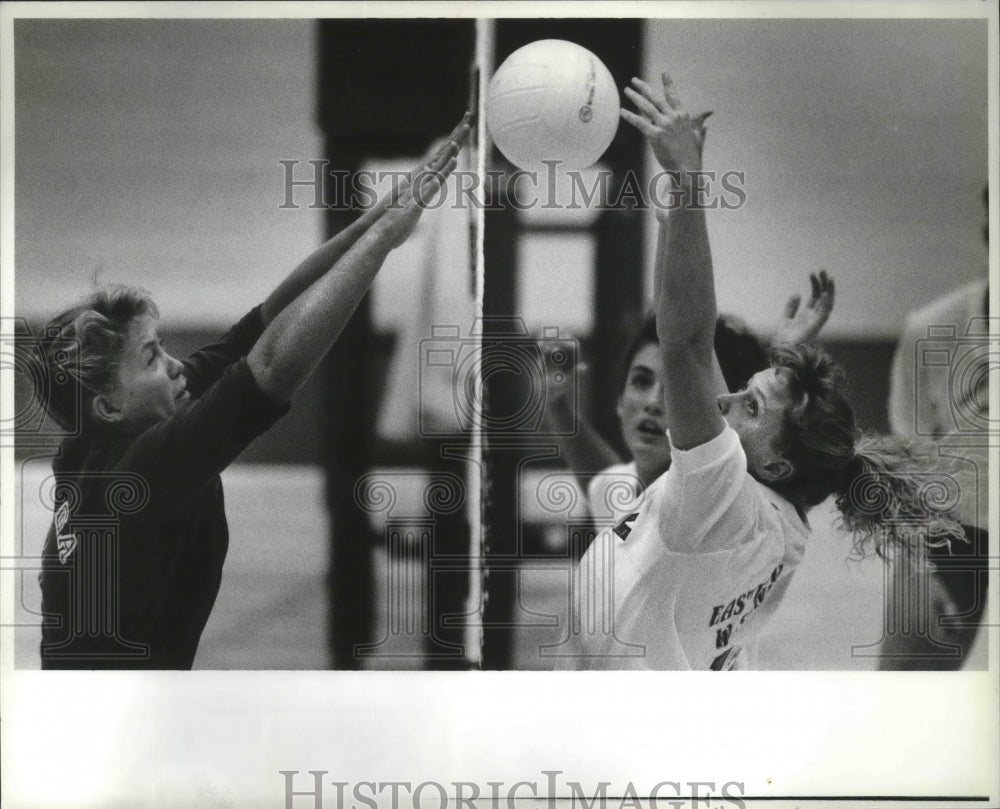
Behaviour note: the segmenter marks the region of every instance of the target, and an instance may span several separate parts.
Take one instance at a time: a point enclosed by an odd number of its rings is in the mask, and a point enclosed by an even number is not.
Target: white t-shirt
[[[590,512],[598,528],[615,526],[628,514],[638,510],[642,495],[642,486],[638,476],[635,461],[611,466],[594,475],[588,483],[586,492]]]
[[[578,565],[572,608],[578,612],[570,624],[578,647],[577,667],[608,669],[705,670],[753,667],[753,647],[764,623],[777,607],[804,552],[808,529],[789,502],[749,476],[746,458],[736,433],[728,425],[718,437],[689,451],[674,450],[671,468],[647,489],[636,512],[628,513],[612,531],[600,532]]]

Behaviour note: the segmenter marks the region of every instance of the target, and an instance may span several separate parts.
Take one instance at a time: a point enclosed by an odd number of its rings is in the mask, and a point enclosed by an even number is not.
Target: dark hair
[[[855,550],[862,555],[873,549],[880,556],[889,546],[912,550],[915,533],[928,545],[946,544],[953,539],[964,539],[964,533],[955,517],[960,489],[953,465],[939,455],[933,445],[899,438],[862,436],[856,427],[853,409],[843,392],[844,373],[824,352],[814,346],[779,346],[772,351],[772,364],[787,381],[793,405],[788,409],[778,448],[796,470],[790,480],[767,484],[804,511],[834,494],[843,525],[855,535]]]
[[[623,377],[627,377],[629,369],[637,353],[648,344],[658,344],[659,340],[656,330],[655,316],[651,314],[645,317],[640,326],[633,335],[626,347],[623,357],[622,369]]]
[[[96,289],[76,305],[58,315],[47,324],[37,347],[38,358],[43,371],[44,383],[36,388],[36,393],[51,418],[66,431],[76,432],[90,419],[94,396],[112,391],[129,325],[134,318],[147,314],[158,316],[158,310],[146,290],[120,285],[106,285]]]
[[[742,320],[732,315],[720,314],[717,319],[714,340],[715,351],[729,392],[740,391],[754,374],[769,367],[767,350]],[[623,371],[626,375],[636,354],[647,344],[658,344],[655,315],[648,315],[629,343],[624,356]]]
[[[753,375],[769,367],[768,353],[761,341],[740,318],[728,314],[718,314],[714,338],[714,348],[729,392],[736,392],[742,390]]]

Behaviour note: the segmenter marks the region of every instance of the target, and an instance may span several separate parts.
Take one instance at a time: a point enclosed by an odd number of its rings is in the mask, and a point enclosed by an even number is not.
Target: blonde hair
[[[955,462],[939,455],[937,447],[929,443],[890,437],[865,436],[860,440],[843,489],[837,494],[836,505],[841,514],[841,524],[855,536],[854,549],[856,555],[863,556],[872,551],[883,558],[890,550],[914,551],[917,543],[930,547],[948,546],[953,539],[967,541],[956,514],[965,477]]]
[[[772,352],[772,367],[778,368],[787,382],[793,404],[787,412],[778,448],[795,469],[790,480],[769,484],[803,511],[834,495],[843,526],[854,535],[854,553],[863,556],[872,552],[883,557],[890,548],[913,550],[916,542],[928,547],[943,545],[954,539],[965,541],[964,532],[956,517],[962,485],[954,463],[941,457],[933,444],[891,437],[863,436],[856,427],[853,409],[843,393],[844,379],[842,370],[820,349],[810,346],[781,347]]]
[[[65,430],[75,432],[82,428],[91,415],[91,404],[95,396],[110,392],[115,384],[122,350],[131,320],[146,314],[158,316],[158,310],[148,293],[142,289],[121,285],[105,285],[96,289],[79,303],[56,316],[46,326],[36,349],[43,374],[44,384],[38,386],[35,392],[51,418]]]

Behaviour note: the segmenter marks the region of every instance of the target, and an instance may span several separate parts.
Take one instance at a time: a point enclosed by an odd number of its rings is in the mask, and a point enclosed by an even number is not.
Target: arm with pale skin
[[[450,142],[461,136],[462,127],[467,125],[471,117],[467,114],[449,137],[447,143],[435,150],[403,178],[394,177],[392,190],[383,198],[379,200],[361,216],[309,255],[273,290],[261,307],[261,314],[265,325],[269,324],[286,306],[298,297],[342,258],[369,230],[380,218],[389,206],[418,175],[431,169]]]
[[[654,298],[664,375],[665,407],[673,445],[681,450],[708,442],[722,431],[725,424],[718,411],[717,396],[727,392],[714,352],[713,338],[717,313],[712,262],[703,208],[689,204],[695,197],[705,137],[707,112],[692,119],[680,102],[670,78],[664,72],[662,98],[645,82],[635,78],[624,93],[636,105],[636,112],[622,109],[621,116],[643,134],[662,168],[674,175],[681,202],[671,210],[656,211],[659,225],[654,280]],[[834,284],[825,271],[811,276],[812,296],[803,307],[799,295],[789,299],[774,345],[794,344],[813,340],[828,319],[834,303]]]
[[[446,143],[413,177],[413,182],[401,182],[395,204],[379,204],[378,216],[373,216],[362,233],[348,247],[345,241],[333,246],[329,243],[320,248],[292,274],[295,279],[282,289],[279,299],[290,293],[346,246],[343,254],[276,314],[247,356],[247,363],[259,388],[277,401],[287,401],[310,374],[333,344],[360,303],[389,253],[409,237],[423,210],[423,203],[436,193],[455,166],[457,154],[469,131],[466,116]]]
[[[570,398],[578,390],[574,379],[568,378],[561,383],[554,382],[551,373],[547,380],[548,402],[545,411],[547,429],[557,434],[565,462],[584,489],[597,472],[624,460],[594,428]],[[793,295],[786,304],[783,317],[775,334],[773,345],[793,345],[814,340],[829,318],[833,308],[835,292],[833,279],[823,269],[817,274],[810,274],[811,295],[804,306],[800,295]],[[729,392],[716,359],[713,346],[711,369],[713,397]],[[658,236],[657,255],[665,258],[669,244],[669,216],[660,217]],[[703,149],[705,136],[705,121],[711,113],[707,112],[693,118],[691,124],[697,135],[699,152]],[[657,272],[654,278],[654,299],[660,300],[662,273]],[[574,374],[587,368],[581,365]]]
[[[655,270],[655,310],[664,380],[664,406],[674,448],[686,450],[708,442],[724,431],[725,423],[718,408],[717,396],[726,389],[714,353],[714,336],[717,313],[711,254],[703,209],[691,205],[702,166],[701,153],[704,136],[703,122],[693,121],[680,102],[669,77],[664,72],[662,98],[644,81],[635,78],[625,92],[638,111],[620,110],[624,120],[637,128],[649,143],[661,167],[676,175],[678,190],[686,199],[672,211],[658,211],[659,230]]]

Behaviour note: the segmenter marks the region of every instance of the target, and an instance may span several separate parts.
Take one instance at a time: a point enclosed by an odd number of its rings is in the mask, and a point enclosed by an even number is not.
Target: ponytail
[[[951,540],[967,541],[956,516],[964,481],[958,466],[939,454],[934,445],[892,437],[864,437],[859,441],[847,466],[841,487],[836,493],[836,506],[840,513],[842,525],[854,535],[854,551],[860,557],[873,553],[884,558],[888,552],[901,552],[905,555],[930,547],[950,546]]]
[[[782,434],[776,446],[796,470],[789,480],[767,483],[803,512],[834,495],[843,527],[854,535],[854,554],[863,557],[873,552],[881,557],[898,550],[906,555],[932,547],[948,546],[954,538],[966,542],[963,529],[956,518],[963,488],[972,485],[967,466],[962,467],[956,459],[940,455],[936,445],[894,437],[865,437],[857,430],[853,410],[843,392],[845,385],[842,371],[823,351],[811,346],[779,347],[772,352],[772,364],[787,382],[792,404],[786,412]]]

